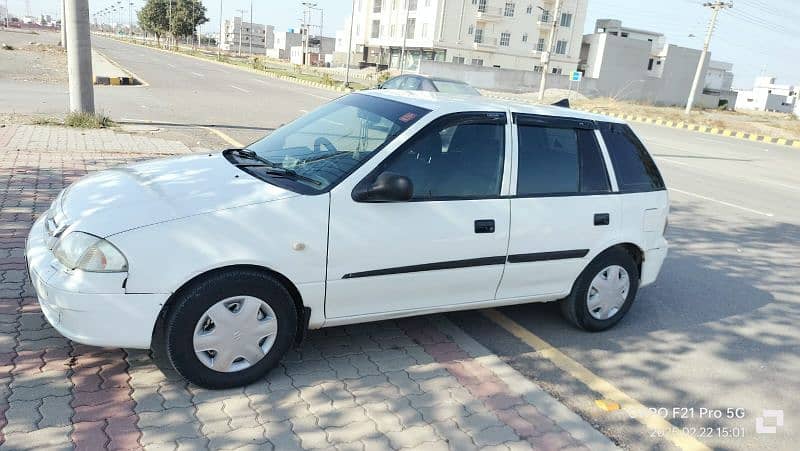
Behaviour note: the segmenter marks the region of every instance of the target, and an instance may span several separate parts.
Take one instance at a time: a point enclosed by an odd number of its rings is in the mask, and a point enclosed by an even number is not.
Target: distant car
[[[426,91],[479,96],[481,95],[479,91],[465,82],[450,79],[420,75],[402,75],[392,78],[381,84],[376,88],[381,89],[390,89],[414,91]]]
[[[157,160],[95,173],[68,186],[34,224],[27,239],[26,255],[33,285],[46,318],[61,334],[75,341],[96,346],[163,349],[180,375],[202,387],[217,388],[240,386],[262,378],[308,330],[433,313],[558,300],[565,317],[580,328],[596,332],[614,326],[630,309],[639,288],[654,283],[667,253],[668,194],[655,163],[629,126],[620,120],[557,107],[502,103],[485,98],[387,90],[367,90],[341,97],[293,121],[246,148]]]

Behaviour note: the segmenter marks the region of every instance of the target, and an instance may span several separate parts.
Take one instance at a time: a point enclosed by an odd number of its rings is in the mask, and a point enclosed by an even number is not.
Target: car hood
[[[144,226],[200,214],[247,205],[267,202],[292,197],[297,194],[255,178],[235,167],[222,154],[200,154],[155,160],[129,166],[101,171],[82,178],[67,188],[57,199],[56,221],[72,230],[80,230],[103,237]]]

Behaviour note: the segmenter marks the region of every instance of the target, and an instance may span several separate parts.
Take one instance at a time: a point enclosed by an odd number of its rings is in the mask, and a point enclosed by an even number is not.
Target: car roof
[[[531,104],[482,96],[475,96],[426,91],[415,91],[387,89],[358,91],[358,93],[400,102],[431,110],[440,115],[459,112],[472,111],[503,112],[508,111],[515,113],[571,118],[605,122],[625,123],[625,121],[612,117],[575,110],[567,108],[548,105]]]

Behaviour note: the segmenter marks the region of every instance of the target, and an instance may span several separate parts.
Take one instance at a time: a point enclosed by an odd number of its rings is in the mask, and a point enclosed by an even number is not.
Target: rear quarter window
[[[600,130],[614,168],[620,191],[625,192],[641,192],[661,190],[665,189],[664,181],[655,163],[641,142],[626,124],[600,123]]]

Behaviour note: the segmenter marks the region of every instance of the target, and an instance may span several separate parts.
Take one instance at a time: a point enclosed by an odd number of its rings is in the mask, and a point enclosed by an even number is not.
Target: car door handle
[[[605,226],[610,224],[610,215],[607,213],[598,213],[594,215],[594,225],[597,226]]]
[[[491,219],[486,220],[475,220],[474,225],[474,231],[479,234],[486,233],[495,233],[495,221]]]

